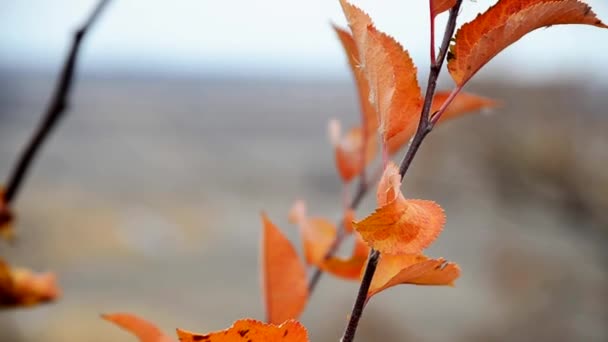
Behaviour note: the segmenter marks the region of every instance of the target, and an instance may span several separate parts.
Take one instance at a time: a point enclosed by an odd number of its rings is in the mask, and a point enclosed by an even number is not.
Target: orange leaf
[[[305,267],[299,258],[292,244],[274,224],[268,219],[266,215],[262,214],[263,225],[262,252],[262,262],[263,292],[268,322],[277,324],[286,320],[298,317],[304,309],[308,297],[307,278]]]
[[[423,255],[407,254],[399,255],[381,254],[368,294],[368,299],[374,295],[390,287],[402,284],[429,285],[444,285],[453,286],[453,282],[460,276],[460,269],[457,264],[453,263],[447,262],[442,258],[436,259],[430,259]]]
[[[343,181],[347,183],[360,174],[365,167],[374,159],[376,150],[376,140],[371,137],[365,137],[362,128],[358,127],[351,128],[346,135],[342,137],[340,131],[340,123],[336,120],[331,120],[329,126],[332,143],[334,145],[336,165],[338,172]],[[364,151],[364,144],[367,145]]]
[[[4,196],[4,192],[2,188],[0,188],[0,238],[7,240],[12,240],[14,233],[12,227],[12,223],[14,219],[14,216],[8,205],[5,201]]]
[[[399,188],[401,184],[397,166],[393,162],[389,162],[379,184],[377,196],[380,208],[363,220],[354,224],[356,229],[371,247],[383,253],[396,254],[418,254],[435,240],[441,232],[445,223],[445,215],[441,207],[436,202],[421,200],[406,200],[401,193]]]
[[[361,67],[360,53],[354,40],[351,34],[345,30],[335,26],[333,27],[337,34],[347,55],[349,64],[355,80],[358,92],[362,117],[362,128],[363,132],[366,132],[368,139],[372,139],[376,132],[378,124],[377,114],[369,100],[369,85]]]
[[[306,215],[306,206],[304,201],[298,200],[291,209],[289,217],[292,222],[298,224],[304,251],[306,263],[310,265],[318,265],[324,258],[336,238],[337,232],[336,228],[333,223],[323,218],[308,218]]]
[[[423,100],[417,78],[417,71],[409,55],[395,39],[377,30],[373,26],[369,26],[367,44],[365,51],[365,72],[369,81],[372,101],[379,115],[379,131],[385,143],[413,123],[417,123],[422,107]]]
[[[423,102],[419,85],[417,81],[416,69],[409,55],[395,39],[377,30],[368,15],[358,8],[350,4],[346,0],[341,0],[342,8],[352,32],[355,44],[359,53],[360,59],[359,63],[367,79],[369,85],[370,101],[378,116],[379,130],[384,142],[386,142],[405,128],[413,121],[417,121]]]
[[[356,49],[359,53],[359,61],[358,66],[365,65],[363,60],[364,56],[363,51],[365,50],[367,37],[367,27],[373,24],[369,15],[357,7],[344,0],[339,0],[352,34],[352,37],[355,43]],[[350,50],[356,50],[351,48]]]
[[[37,274],[22,268],[11,268],[0,259],[0,307],[9,306],[31,306],[36,304],[54,300],[61,294],[56,283],[56,276],[52,273],[48,273]]]
[[[167,336],[157,327],[153,324],[137,316],[126,313],[117,313],[113,314],[105,314],[101,315],[102,318],[113,323],[135,335],[141,342],[172,342],[175,340]]]
[[[456,0],[430,0],[432,17],[435,17],[440,14],[451,9],[456,4]]]
[[[479,15],[472,21],[462,26],[458,31],[455,37],[455,43],[451,48],[448,65],[449,72],[456,83],[460,86],[464,85],[469,79],[496,55],[531,31],[542,27],[563,24],[586,24],[604,28],[608,27],[597,18],[595,14],[588,5],[577,0],[531,0],[527,1],[515,0],[500,0],[497,4],[488,9],[485,13]]]
[[[307,332],[304,326],[299,322],[292,320],[287,321],[279,325],[268,324],[250,319],[243,319],[237,321],[228,329],[207,334],[198,334],[180,329],[176,329],[180,342],[235,342],[239,341],[256,342],[308,342]]]
[[[352,254],[350,258],[345,259],[334,256],[329,258],[319,265],[322,270],[340,278],[355,280],[359,279],[367,260],[369,251],[369,247],[366,242],[362,240],[358,233],[356,236]]]
[[[470,93],[460,92],[453,100],[440,118],[439,123],[484,109],[489,108],[497,107],[497,102],[493,100]],[[389,141],[387,145],[388,152],[391,156],[407,143],[415,133],[418,122],[413,123],[415,124],[410,125]],[[440,91],[435,94],[430,112],[432,114],[436,112],[443,104],[450,94],[448,91]]]

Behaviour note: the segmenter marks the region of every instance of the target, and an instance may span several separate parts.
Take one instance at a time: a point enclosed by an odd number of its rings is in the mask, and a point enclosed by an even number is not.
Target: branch
[[[414,137],[400,166],[400,176],[402,180],[410,166],[416,154],[424,139],[431,131],[433,127],[430,112],[439,74],[445,60],[451,39],[454,34],[456,25],[456,20],[463,0],[457,0],[453,8],[450,10],[448,22],[446,26],[444,36],[440,50],[436,60],[431,64],[424,103],[419,122],[418,128]],[[376,269],[380,254],[377,250],[371,249],[368,259],[365,273],[361,282],[358,294],[350,316],[349,322],[343,335],[341,342],[352,342],[354,338],[359,321],[367,299],[367,294]]]
[[[6,184],[6,190],[4,193],[4,201],[8,204],[15,199],[32,164],[38,152],[59,120],[63,115],[69,104],[69,97],[73,82],[75,68],[81,43],[84,38],[110,0],[100,0],[90,15],[81,27],[74,33],[71,47],[62,68],[61,73],[50,101],[45,112],[42,120],[22,152]]]

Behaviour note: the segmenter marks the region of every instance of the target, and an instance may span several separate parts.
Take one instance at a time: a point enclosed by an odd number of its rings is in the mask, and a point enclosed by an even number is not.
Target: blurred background
[[[297,229],[287,223],[287,212],[296,198],[306,199],[312,216],[340,217],[341,187],[325,131],[330,117],[354,125],[359,119],[358,101],[344,53],[329,23],[345,24],[337,0],[285,1],[168,1],[118,0],[111,3],[83,45],[70,112],[43,149],[16,204],[18,240],[14,246],[0,243],[0,257],[15,265],[56,272],[64,294],[58,302],[29,309],[0,311],[0,341],[134,341],[133,337],[99,318],[102,312],[128,311],[153,321],[170,334],[177,327],[204,332],[224,328],[240,317],[264,318],[257,271],[262,209],[295,241]],[[608,341],[608,280],[606,243],[608,239],[608,69],[606,62],[608,31],[582,26],[541,28],[494,59],[466,89],[502,101],[502,108],[443,124],[426,141],[404,183],[407,197],[433,199],[445,208],[448,220],[444,233],[426,254],[458,262],[463,270],[455,288],[400,286],[374,297],[364,312],[359,341]],[[86,17],[96,1],[88,0],[0,1],[0,176],[5,177],[45,108],[75,27]],[[397,37],[412,52],[423,84],[428,71],[427,2],[354,0],[372,16],[380,29]],[[343,330],[359,285],[324,276],[302,318],[313,341],[337,341]],[[496,1],[465,1],[460,22],[468,21]],[[608,3],[598,0],[588,0],[601,19],[608,20]],[[370,195],[356,214],[360,219],[376,205]],[[440,89],[453,87],[446,71]]]

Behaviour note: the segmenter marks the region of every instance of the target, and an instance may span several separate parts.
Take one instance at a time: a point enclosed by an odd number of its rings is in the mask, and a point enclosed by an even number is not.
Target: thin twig
[[[456,20],[463,0],[457,0],[455,5],[450,11],[449,17],[441,47],[437,58],[431,65],[424,103],[417,131],[400,166],[400,177],[403,179],[424,139],[433,127],[430,110],[440,72],[448,51],[451,39],[454,34],[456,25]],[[380,257],[380,252],[376,250],[372,249],[369,255],[364,275],[362,279],[356,300],[353,306],[348,324],[341,340],[343,342],[352,342],[367,299],[367,295]]]
[[[50,101],[45,112],[42,120],[26,146],[19,157],[6,184],[6,190],[4,193],[4,200],[7,204],[11,202],[15,199],[32,164],[38,152],[59,120],[63,115],[69,104],[69,97],[73,82],[75,69],[81,43],[84,38],[110,0],[100,0],[96,6],[82,26],[74,33],[71,47],[62,68],[61,73]]]
[[[381,252],[371,249],[368,257],[368,261],[361,283],[354,307],[351,313],[349,322],[341,340],[343,342],[353,341],[357,327],[367,300],[367,294],[376,270],[378,260]]]

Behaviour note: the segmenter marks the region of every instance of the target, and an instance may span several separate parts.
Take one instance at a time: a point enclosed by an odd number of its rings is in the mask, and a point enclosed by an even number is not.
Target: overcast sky
[[[113,0],[86,44],[83,63],[87,69],[121,68],[136,71],[162,71],[186,73],[214,73],[339,77],[348,76],[344,55],[330,26],[331,21],[344,26],[344,19],[337,0]],[[7,67],[57,67],[69,41],[69,33],[87,15],[96,0],[6,0],[0,2],[0,65]],[[608,75],[608,31],[586,26],[563,26],[539,30],[511,47],[492,63],[483,74],[502,71],[505,76],[548,77],[552,78],[579,72],[596,77]],[[378,28],[398,38],[411,53],[420,68],[427,66],[428,25],[426,0],[352,0],[371,14]],[[460,22],[467,21],[496,1],[466,0]],[[608,20],[608,0],[587,0],[602,19]]]

